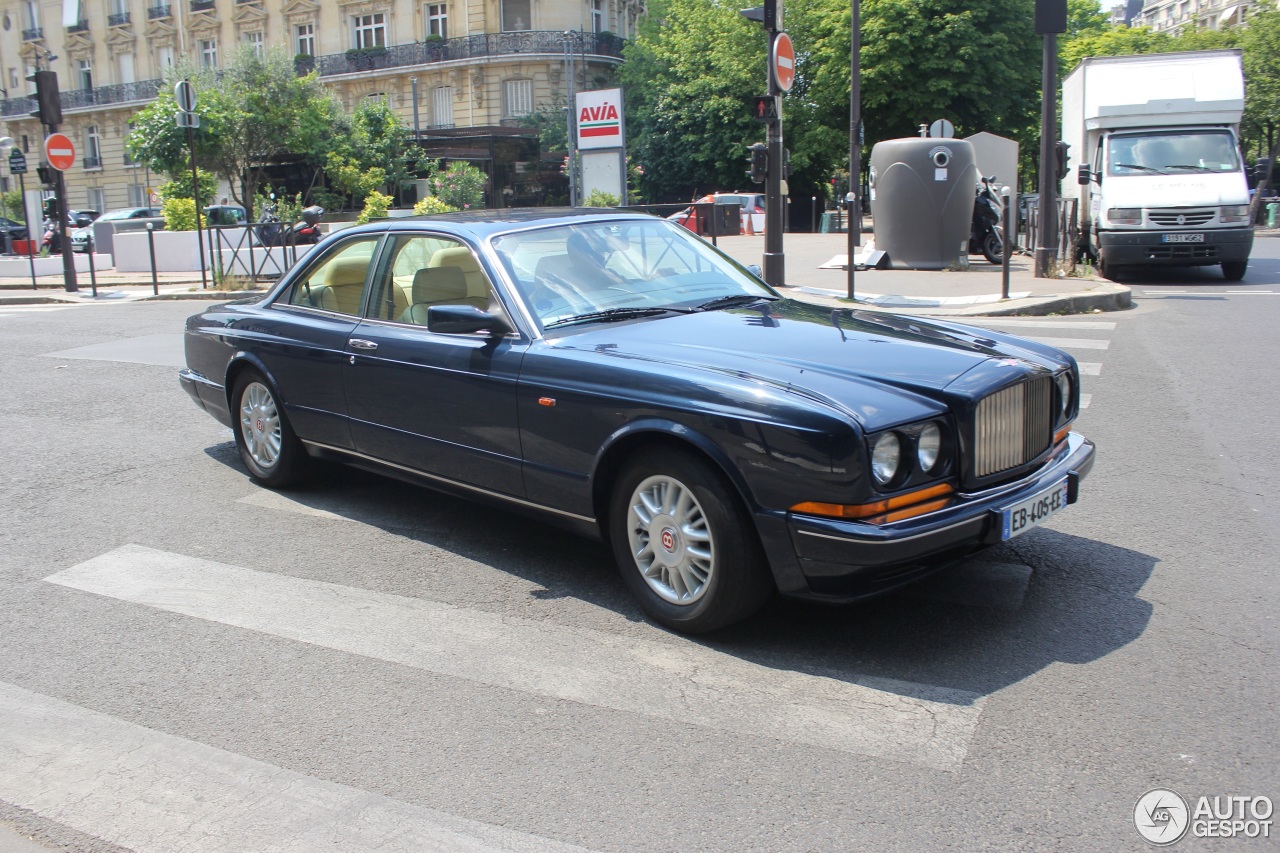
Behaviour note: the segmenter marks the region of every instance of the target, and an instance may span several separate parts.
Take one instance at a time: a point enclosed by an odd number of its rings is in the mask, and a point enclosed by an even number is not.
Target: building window
[[[110,0],[109,9],[109,14],[113,16],[118,16],[128,14],[127,4],[126,0]]]
[[[118,81],[123,84],[129,84],[135,82],[134,54],[130,53],[122,53],[117,56]]]
[[[513,118],[531,114],[533,110],[533,81],[529,79],[513,79],[504,81],[502,112],[504,118]]]
[[[40,21],[37,0],[26,0],[23,4],[24,16],[24,29],[31,30],[40,29]]]
[[[432,124],[437,127],[450,127],[454,126],[453,109],[453,88],[448,86],[434,88],[432,95]]]
[[[160,72],[158,76],[162,76],[165,69],[173,65],[174,55],[174,51],[172,47],[160,47],[156,49],[156,55],[157,65]]]
[[[149,206],[145,187],[141,184],[128,184],[128,206],[133,207],[145,207]]]
[[[78,60],[78,77],[81,89],[88,90],[93,88],[92,69],[90,60],[84,59]]]
[[[260,31],[246,33],[245,38],[246,43],[251,46],[256,56],[260,58],[264,55],[264,34]]]
[[[85,150],[84,166],[86,169],[101,168],[101,149],[99,132],[97,125],[91,125],[86,128],[84,136]]]
[[[526,31],[532,29],[530,0],[502,0],[502,31]]]
[[[199,48],[201,68],[217,68],[217,43],[216,39],[199,40]]]
[[[437,36],[441,38],[448,38],[447,29],[448,16],[446,4],[426,6],[427,36]]]
[[[353,19],[355,38],[354,46],[358,49],[364,49],[386,46],[386,26],[384,13],[378,13],[367,15],[357,16]]]
[[[300,55],[315,56],[315,25],[311,23],[296,26],[295,31],[295,40],[296,54]]]
[[[9,68],[9,90],[12,92],[17,92],[19,87],[18,76],[15,68]]]
[[[87,191],[87,203],[88,209],[93,210],[100,214],[106,210],[105,190],[101,188],[89,188]]]
[[[592,32],[598,34],[606,30],[604,0],[591,0],[592,12],[591,10]]]

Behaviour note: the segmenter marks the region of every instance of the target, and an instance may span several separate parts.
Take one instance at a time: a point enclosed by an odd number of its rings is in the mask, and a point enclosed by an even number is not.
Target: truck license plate
[[[1204,233],[1166,233],[1161,236],[1162,243],[1202,243],[1206,240]]]
[[[1008,540],[1022,534],[1067,506],[1068,502],[1068,481],[1064,479],[1033,496],[1001,510],[1002,520],[1002,540]]]

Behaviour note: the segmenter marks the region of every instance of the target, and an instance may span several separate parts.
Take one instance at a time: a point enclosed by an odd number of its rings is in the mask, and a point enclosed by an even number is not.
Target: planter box
[[[60,255],[52,255],[48,257],[35,257],[29,262],[26,256],[0,257],[0,277],[30,278],[33,262],[36,276],[62,275],[63,271],[63,263]],[[74,265],[77,273],[89,273],[89,260],[87,254],[73,253]],[[109,255],[95,253],[94,258],[95,270],[110,269],[112,260]]]
[[[228,274],[249,276],[254,273],[270,277],[281,275],[286,266],[285,247],[244,246],[234,251],[226,246],[217,249],[218,259],[211,257],[207,235],[204,247],[206,269],[211,271],[216,267],[215,260],[220,260],[222,269]],[[200,272],[200,251],[196,231],[159,231],[154,233],[157,272]],[[118,272],[137,272],[151,274],[151,263],[146,231],[115,234],[116,268]],[[300,260],[313,246],[296,246],[296,255]]]

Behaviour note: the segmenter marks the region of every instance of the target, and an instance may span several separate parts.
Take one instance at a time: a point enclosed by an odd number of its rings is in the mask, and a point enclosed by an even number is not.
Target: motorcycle
[[[289,225],[282,223],[277,213],[278,208],[277,204],[268,204],[263,207],[256,229],[258,240],[262,246],[305,245],[318,243],[320,238],[319,222],[325,212],[324,208],[316,204],[302,210],[302,221]]]
[[[994,189],[995,176],[987,177],[982,175],[981,182],[977,189],[971,224],[971,232],[968,245],[968,252],[972,254],[981,253],[991,264],[1001,264],[1003,257],[1003,230],[1000,223],[1002,218],[1000,199]]]

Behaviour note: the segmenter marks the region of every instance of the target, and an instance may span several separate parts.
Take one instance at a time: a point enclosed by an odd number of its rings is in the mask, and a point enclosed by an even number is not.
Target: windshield
[[[666,310],[681,312],[706,308],[710,302],[725,307],[754,299],[777,297],[771,289],[688,230],[659,219],[623,220],[611,219],[511,233],[493,238],[490,242],[526,304],[544,329],[605,311],[605,317],[660,316]]]
[[[1112,135],[1108,144],[1108,175],[1222,173],[1238,172],[1241,167],[1238,153],[1233,136],[1225,131],[1182,131],[1178,132]]]

